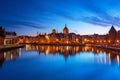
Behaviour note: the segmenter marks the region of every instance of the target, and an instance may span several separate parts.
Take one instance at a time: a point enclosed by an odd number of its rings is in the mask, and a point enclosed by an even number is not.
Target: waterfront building
[[[62,32],[57,32],[56,29],[52,29],[51,33],[47,34],[46,33],[42,34],[44,33],[41,34],[37,33],[37,36],[31,36],[33,37],[29,36],[24,36],[20,38],[19,37],[19,42],[17,43],[31,43],[46,44],[86,44],[99,45],[106,46],[110,44],[111,45],[113,45],[117,43],[117,45],[120,41],[120,31],[117,32],[114,27],[114,26],[111,27],[108,33],[109,34],[98,35],[100,34],[86,35],[80,35],[73,33],[69,33],[69,30],[66,25],[65,25]]]
[[[54,28],[52,31],[52,34],[56,34],[56,30]]]
[[[67,27],[65,23],[65,26],[63,30],[63,34],[68,34],[69,33],[69,29]]]
[[[102,35],[97,34],[89,35],[82,35],[82,42],[86,44],[91,44],[104,45],[102,46],[109,45],[116,45],[116,43],[119,44],[120,42],[120,31],[115,31],[117,30],[113,27],[115,26],[112,26],[109,31],[108,34]]]
[[[18,40],[17,36],[15,32],[5,32],[5,34],[4,45],[12,44],[16,44]]]
[[[63,32],[58,33],[58,31],[57,33],[55,29],[53,29],[51,33],[47,34],[40,34],[36,37],[38,37],[38,43],[42,43],[45,44],[43,43],[48,44],[80,44],[81,41],[80,36],[81,35],[77,35],[74,33],[69,33],[69,30],[65,24],[65,27],[63,28]]]
[[[0,27],[0,45],[6,45],[11,44],[15,44],[19,41],[18,40],[17,36],[15,32],[6,32],[2,27],[1,25]]]
[[[104,35],[94,34],[92,35],[82,35],[82,43],[87,44],[91,44],[89,45],[94,44],[106,45],[108,42],[107,43],[108,37],[108,35],[106,34]]]
[[[120,29],[117,33],[116,43],[119,44],[120,42]]]
[[[0,45],[4,45],[5,32],[5,31],[2,27],[1,25],[0,28]]]
[[[63,29],[63,33],[56,33],[56,30],[54,29],[53,28],[52,33],[48,34],[50,42],[51,43],[56,43],[69,44],[77,44],[75,43],[80,44],[81,38],[80,40],[80,35],[76,35],[75,33],[69,33],[69,30],[65,24],[65,27]]]
[[[69,30],[65,24],[65,27],[64,27],[62,32],[59,33],[55,31],[57,30],[53,29],[51,32],[51,33],[48,34],[44,33],[46,34],[37,33],[37,36],[31,37],[32,36],[27,36],[19,37],[19,42],[17,43],[31,43],[46,44],[81,44],[82,40],[81,42],[81,36],[74,33],[69,33]]]
[[[109,42],[107,42],[108,38],[108,34],[102,35],[95,34],[92,36],[94,36],[93,40],[95,44],[98,44],[105,45]]]
[[[113,25],[109,31],[108,35],[109,37],[108,41],[112,44],[114,44],[116,40],[117,34],[117,32],[115,28],[114,27]]]

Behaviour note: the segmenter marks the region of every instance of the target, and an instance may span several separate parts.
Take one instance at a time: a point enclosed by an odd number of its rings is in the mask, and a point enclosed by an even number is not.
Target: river
[[[120,52],[116,51],[109,50],[92,47],[90,47],[84,46],[86,47],[78,46],[54,46],[32,45],[27,45],[23,48],[20,48],[2,52],[0,52],[0,80],[120,80]]]

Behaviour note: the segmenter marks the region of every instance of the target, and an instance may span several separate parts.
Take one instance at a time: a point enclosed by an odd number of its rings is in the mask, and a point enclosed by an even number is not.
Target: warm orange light
[[[56,38],[56,41],[58,41],[60,40]]]
[[[79,39],[77,38],[76,37],[76,42],[79,43]]]
[[[68,45],[68,40],[67,43]]]
[[[120,63],[119,54],[118,56],[117,54],[117,58],[118,66]]]
[[[84,40],[85,41],[87,41],[86,37]]]
[[[99,40],[96,41],[99,42]]]
[[[112,41],[108,40],[109,43]]]
[[[106,42],[106,40],[103,41]]]
[[[117,43],[119,43],[119,40],[117,40]]]
[[[92,40],[91,42],[93,43],[95,41]]]

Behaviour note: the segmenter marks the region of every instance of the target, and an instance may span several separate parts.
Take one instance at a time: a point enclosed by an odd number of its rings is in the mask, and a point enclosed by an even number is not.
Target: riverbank
[[[57,46],[85,46],[85,44],[66,44],[56,43],[58,44],[53,43],[49,44],[50,43],[41,43],[43,44],[39,43],[22,43],[22,44],[26,45],[24,44],[36,45],[44,45]]]
[[[120,47],[115,46],[117,47],[113,46],[103,45],[105,46],[101,45],[93,45],[93,47],[101,48],[106,49],[117,51],[120,51]]]
[[[23,47],[26,45],[22,44],[15,44],[13,45],[1,45],[0,47],[0,51],[10,50],[11,49]]]

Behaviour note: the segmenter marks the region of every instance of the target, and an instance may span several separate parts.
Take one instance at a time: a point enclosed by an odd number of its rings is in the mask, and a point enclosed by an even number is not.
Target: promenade
[[[24,46],[23,44],[14,44],[10,45],[0,45],[0,51],[8,50],[21,47],[25,47]]]
[[[105,45],[107,46],[103,45],[93,45],[94,47],[106,49],[117,51],[120,51],[120,47],[118,46],[111,46]]]

